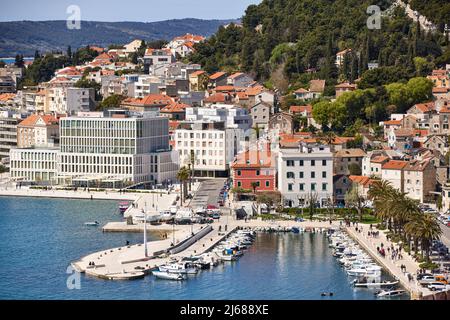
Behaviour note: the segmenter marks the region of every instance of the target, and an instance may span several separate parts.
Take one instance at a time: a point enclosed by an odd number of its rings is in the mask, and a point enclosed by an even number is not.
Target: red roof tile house
[[[241,188],[253,191],[253,184],[255,184],[255,192],[270,191],[276,191],[276,173],[275,162],[272,158],[272,154],[270,150],[270,145],[269,144],[262,150],[248,150],[237,155],[231,166],[231,175],[233,179],[233,188]]]
[[[160,94],[151,94],[141,98],[130,98],[126,99],[122,102],[121,106],[127,109],[141,112],[146,111],[158,111],[163,108],[174,103],[174,99],[166,95]]]
[[[45,115],[33,114],[27,118],[17,125],[17,144],[18,148],[45,147],[57,143],[59,139],[59,127],[58,120],[54,116],[50,115]]]
[[[355,91],[357,88],[356,84],[344,83],[343,83],[335,86],[336,94],[336,98],[337,98],[346,92],[348,92]]]
[[[227,84],[227,80],[228,76],[226,72],[216,72],[209,77],[209,84],[208,86],[210,89],[215,88],[218,86],[228,85]]]
[[[404,169],[408,163],[407,161],[395,160],[391,160],[382,165],[381,179],[390,182],[393,187],[401,192],[404,192]]]

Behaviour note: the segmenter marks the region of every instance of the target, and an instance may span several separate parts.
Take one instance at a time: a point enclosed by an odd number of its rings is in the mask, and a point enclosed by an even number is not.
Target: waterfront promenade
[[[362,232],[357,232],[354,226],[345,228],[348,234],[358,242],[362,247],[365,250],[392,275],[396,277],[407,290],[411,293],[412,299],[417,299],[421,296],[426,296],[434,293],[428,289],[421,286],[416,279],[417,271],[419,268],[419,264],[406,252],[402,251],[402,259],[392,260],[388,253],[384,258],[377,251],[377,247],[381,247],[381,243],[386,249],[393,244],[396,249],[399,246],[387,240],[386,235],[384,231],[379,231],[379,236],[375,238],[368,236],[369,226],[360,224],[357,229],[362,228]],[[406,266],[406,273],[403,272],[400,267],[402,264]],[[411,274],[414,280],[408,281],[407,273]]]

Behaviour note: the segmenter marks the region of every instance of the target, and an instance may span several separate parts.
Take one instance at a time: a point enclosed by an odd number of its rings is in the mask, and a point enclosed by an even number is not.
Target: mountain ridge
[[[123,21],[117,22],[91,21],[81,21],[81,30],[70,30],[66,28],[66,20],[29,21],[31,20],[0,22],[0,57],[10,57],[19,54],[33,56],[36,50],[42,52],[55,51],[65,51],[69,45],[74,49],[88,45],[107,46],[111,44],[124,44],[137,38],[145,40],[157,40],[162,39],[169,40],[174,37],[188,32],[208,37],[216,32],[221,25],[239,21],[239,19],[229,19],[223,20],[215,19],[207,20],[191,18],[146,22]]]

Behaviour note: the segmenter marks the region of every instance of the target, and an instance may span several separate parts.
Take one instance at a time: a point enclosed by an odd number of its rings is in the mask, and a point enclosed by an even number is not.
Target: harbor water
[[[329,300],[375,300],[373,290],[353,288],[351,280],[333,256],[325,234],[302,233],[298,234],[259,233],[253,244],[237,262],[226,263],[210,270],[205,270],[183,282],[164,281],[148,276],[143,279],[131,281],[108,281],[81,275],[79,289],[69,289],[67,285],[68,274],[67,269],[71,262],[93,252],[124,245],[127,240],[132,244],[142,242],[142,234],[103,233],[100,227],[88,227],[83,224],[89,221],[99,221],[101,226],[107,222],[121,220],[116,201],[106,201],[6,198],[0,198],[0,273],[0,299],[222,299],[238,299]],[[322,297],[321,292],[334,292],[332,297]],[[383,274],[388,280],[389,275]]]

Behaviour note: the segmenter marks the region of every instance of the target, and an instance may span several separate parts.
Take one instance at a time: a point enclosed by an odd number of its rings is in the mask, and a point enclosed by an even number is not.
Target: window
[[[266,181],[265,184],[266,187],[270,187],[270,181]]]
[[[239,187],[241,187],[241,182],[239,180],[237,183],[238,188]]]
[[[241,176],[241,171],[239,169],[237,172],[238,177],[239,176]]]
[[[304,166],[304,160],[300,160],[300,162],[299,160],[300,166]]]
[[[316,189],[316,183],[312,183],[311,186],[311,191],[315,191]]]
[[[286,164],[288,167],[293,167],[295,165],[293,160],[288,160],[287,159]]]
[[[315,172],[311,172],[311,178],[315,178]]]
[[[293,184],[288,184],[288,191],[293,191]]]
[[[327,160],[322,160],[322,166],[326,166],[327,164]]]
[[[299,172],[299,178],[304,178],[304,172]]]
[[[295,178],[295,174],[292,172],[287,172],[287,178],[290,179],[294,179]]]
[[[323,183],[322,186],[322,191],[327,191],[327,183]]]
[[[300,184],[299,185],[299,189],[300,191],[304,191],[304,184],[302,183]]]
[[[257,170],[256,172],[256,176],[259,176],[260,174],[260,170]]]
[[[324,171],[322,173],[322,178],[326,178],[327,177],[327,173],[328,172]]]
[[[315,166],[315,160],[311,160],[311,166]]]

